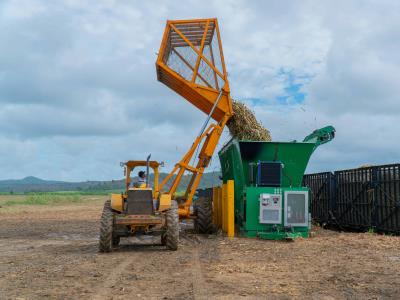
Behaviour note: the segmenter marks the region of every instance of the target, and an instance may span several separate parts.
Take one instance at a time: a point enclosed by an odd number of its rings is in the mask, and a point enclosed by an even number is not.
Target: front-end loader
[[[110,252],[113,248],[118,246],[121,237],[127,237],[142,234],[161,235],[161,243],[171,250],[176,250],[178,246],[179,234],[179,220],[177,203],[174,200],[165,202],[161,196],[158,200],[158,188],[159,166],[163,164],[156,161],[150,161],[150,155],[146,161],[128,161],[120,164],[124,167],[125,179],[125,192],[120,194],[112,194],[111,199],[105,202],[101,218],[100,231],[99,248],[101,252]],[[133,185],[131,175],[133,170],[137,167],[143,167],[146,166],[146,182]],[[149,182],[149,169],[151,168],[154,174],[152,188]]]
[[[126,191],[121,194],[113,194],[110,200],[106,201],[101,220],[100,245],[100,251],[107,252],[119,244],[119,237],[143,233],[160,234],[162,243],[166,245],[168,249],[176,250],[178,246],[179,218],[193,218],[197,230],[201,233],[208,233],[212,228],[212,222],[211,203],[204,199],[199,199],[193,209],[191,209],[193,199],[203,173],[209,164],[224,128],[227,122],[233,114],[232,103],[227,73],[225,66],[221,40],[217,18],[204,19],[167,21],[156,64],[157,76],[158,80],[166,85],[207,115],[206,119],[192,145],[189,150],[158,186],[158,163],[154,161],[130,161],[123,163],[126,170]],[[137,166],[146,166],[154,171],[154,182],[152,189],[148,183],[143,187],[130,187],[130,172]],[[183,176],[186,172],[191,173],[191,177],[183,198],[177,204],[175,194]]]

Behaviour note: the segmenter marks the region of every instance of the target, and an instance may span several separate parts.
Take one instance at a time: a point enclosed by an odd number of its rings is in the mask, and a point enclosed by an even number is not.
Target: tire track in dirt
[[[119,280],[119,277],[127,270],[130,265],[134,263],[134,258],[132,257],[128,257],[120,263],[114,267],[112,267],[112,269],[107,277],[103,282],[99,289],[97,290],[97,294],[92,296],[90,300],[101,300],[110,298],[114,295],[115,291],[114,288],[116,284]],[[106,255],[108,254],[103,254]]]
[[[201,268],[201,265],[199,256],[199,252],[197,247],[194,247],[193,252],[193,264],[192,268],[193,280],[193,298],[196,300],[202,300],[209,299],[207,291],[205,284],[205,282]]]
[[[199,237],[200,236],[183,234],[182,237],[186,240],[191,244],[193,248],[192,253],[192,273],[193,299],[198,300],[209,299],[208,293],[207,291],[205,282],[201,267],[200,257],[199,252],[199,248],[201,244],[201,241]]]

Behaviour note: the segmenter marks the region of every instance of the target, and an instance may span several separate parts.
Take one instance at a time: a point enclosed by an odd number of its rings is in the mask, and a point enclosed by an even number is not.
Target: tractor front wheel
[[[110,252],[112,249],[112,247],[115,243],[115,236],[113,239],[113,212],[111,208],[111,201],[107,200],[104,205],[102,214],[100,222],[100,230],[99,247],[99,251],[102,252]]]
[[[179,219],[178,206],[176,201],[172,200],[171,204],[171,208],[166,212],[166,231],[164,236],[162,236],[162,243],[166,245],[167,249],[172,250],[174,251],[178,249],[179,237]]]

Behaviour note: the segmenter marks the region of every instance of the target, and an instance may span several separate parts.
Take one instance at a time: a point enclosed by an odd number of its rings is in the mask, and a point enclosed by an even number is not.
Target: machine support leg
[[[226,209],[227,229],[226,227],[227,236],[230,238],[234,237],[234,182],[233,180],[229,180],[228,179],[226,189],[227,187],[226,196]]]

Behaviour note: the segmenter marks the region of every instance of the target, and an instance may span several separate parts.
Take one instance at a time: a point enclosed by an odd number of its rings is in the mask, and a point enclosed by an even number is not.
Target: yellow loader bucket
[[[211,117],[218,122],[222,120],[226,115],[232,115],[232,106],[229,87],[225,65],[217,19],[207,19],[167,21],[156,64],[158,80],[166,85],[208,115],[211,112],[216,101],[218,102],[213,111]]]

